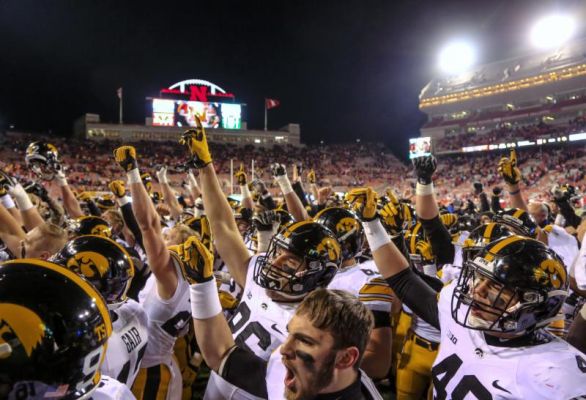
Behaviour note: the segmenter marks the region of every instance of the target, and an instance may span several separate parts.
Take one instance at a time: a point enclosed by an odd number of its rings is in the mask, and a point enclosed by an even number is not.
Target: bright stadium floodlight
[[[457,41],[449,44],[441,50],[439,57],[439,66],[442,71],[449,74],[458,74],[466,71],[473,65],[476,59],[475,50],[471,44],[463,41]]]
[[[571,38],[576,28],[575,20],[571,17],[566,15],[552,15],[538,20],[533,26],[530,32],[530,38],[533,45],[540,49],[551,49],[559,46]]]

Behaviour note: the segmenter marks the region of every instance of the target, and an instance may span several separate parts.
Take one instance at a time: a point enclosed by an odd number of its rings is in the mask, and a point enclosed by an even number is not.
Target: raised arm
[[[10,195],[14,200],[20,212],[22,222],[27,231],[29,231],[38,226],[42,225],[44,221],[37,209],[32,203],[27,192],[24,189],[16,180],[13,180],[13,184],[7,188]]]
[[[164,202],[166,204],[169,206],[170,213],[173,220],[178,221],[182,213],[182,208],[179,203],[169,183],[167,176],[167,167],[163,165],[156,173],[157,178],[159,182],[163,196]]]
[[[246,208],[253,210],[254,208],[254,202],[250,191],[248,186],[247,179],[243,164],[241,164],[239,169],[234,175],[239,186],[241,195],[241,205]]]
[[[190,166],[199,169],[199,174],[203,195],[204,208],[214,236],[214,242],[216,250],[229,269],[230,274],[241,287],[245,286],[246,277],[250,255],[240,235],[229,204],[220,186],[212,162],[212,158],[209,150],[205,130],[196,116],[197,129],[192,129],[185,132],[181,141],[188,149],[191,155]]]
[[[78,201],[73,192],[68,184],[64,169],[61,164],[56,164],[56,170],[55,179],[60,189],[61,194],[63,199],[63,205],[66,211],[70,218],[77,218],[85,215],[84,214]]]
[[[505,181],[509,195],[511,207],[521,209],[527,211],[527,206],[522,196],[520,186],[520,182],[522,177],[521,172],[517,165],[517,155],[515,150],[511,149],[509,158],[505,157],[502,157],[498,165],[498,172]]]
[[[296,221],[302,221],[309,220],[310,218],[301,200],[293,188],[287,174],[285,165],[281,164],[273,164],[271,167],[272,173],[274,178],[278,184],[284,197],[288,210]]]
[[[121,146],[114,151],[114,155],[117,162],[126,172],[132,199],[132,209],[142,235],[143,243],[149,265],[156,279],[158,292],[161,298],[168,299],[172,297],[178,285],[178,277],[168,250],[163,239],[159,217],[145,187],[142,182],[138,167],[136,149],[132,146]]]

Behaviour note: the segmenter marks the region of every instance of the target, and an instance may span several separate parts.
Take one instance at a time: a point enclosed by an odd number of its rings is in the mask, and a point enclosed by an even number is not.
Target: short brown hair
[[[315,328],[329,332],[334,340],[334,349],[338,350],[354,346],[359,350],[359,358],[355,365],[356,370],[359,367],[372,329],[374,325],[374,318],[371,311],[366,308],[357,298],[348,292],[341,290],[330,290],[321,288],[315,290],[305,297],[296,310],[296,315],[308,317]]]
[[[49,222],[46,222],[38,226],[39,230],[42,235],[43,239],[43,249],[53,254],[60,250],[64,246],[67,241],[67,233],[65,230],[54,224]]]

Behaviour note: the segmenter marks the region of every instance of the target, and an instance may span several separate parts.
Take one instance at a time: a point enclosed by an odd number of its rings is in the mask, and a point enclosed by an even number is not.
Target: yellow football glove
[[[451,213],[448,213],[440,215],[440,219],[444,226],[448,227],[449,228],[456,224],[458,220],[458,216],[455,214]]]
[[[213,268],[213,263],[214,259],[213,255],[204,245],[197,236],[190,236],[183,244],[179,245],[178,252],[182,262],[180,263],[182,274],[186,281],[190,284],[203,283],[214,279]]]
[[[390,233],[395,235],[399,233],[403,230],[403,216],[400,208],[396,207],[392,202],[388,202],[379,212],[379,215]]]
[[[345,199],[347,201],[351,204],[351,208],[358,216],[363,221],[369,221],[374,220],[377,216],[377,204],[376,202],[377,194],[372,188],[368,187],[364,188],[353,189],[346,194]]]
[[[310,169],[307,175],[308,182],[311,184],[315,184],[316,182],[316,174],[314,170],[315,169]]]
[[[151,193],[152,191],[152,179],[151,175],[147,172],[146,172],[140,175],[143,184],[147,190],[147,192]]]
[[[204,215],[202,215],[201,218],[201,228],[200,232],[201,240],[205,247],[213,253],[213,244],[211,228],[208,218]]]
[[[195,116],[196,124],[196,128],[187,130],[183,134],[180,143],[188,148],[189,151],[192,158],[189,163],[189,164],[198,169],[204,167],[212,162],[212,158],[210,153],[204,128],[198,116]]]
[[[234,175],[239,186],[243,186],[247,184],[247,179],[243,164],[241,164],[240,167],[241,168],[237,171],[236,171]]]
[[[502,157],[498,165],[498,172],[507,184],[514,185],[519,183],[521,179],[521,172],[517,165],[517,157],[515,149],[511,149],[510,154],[510,158]]]
[[[387,188],[386,190],[386,194],[388,199],[390,203],[396,206],[399,204],[399,201],[395,193],[391,188]]]
[[[416,248],[417,252],[421,255],[424,261],[429,262],[433,262],[434,258],[432,248],[430,243],[429,242],[421,240],[416,243]]]
[[[109,183],[109,188],[114,195],[115,197],[120,198],[124,197],[126,193],[124,182],[120,180],[115,180]]]
[[[133,146],[129,146],[125,145],[118,148],[114,150],[114,156],[117,163],[123,168],[126,173],[134,169],[138,168],[136,150]]]

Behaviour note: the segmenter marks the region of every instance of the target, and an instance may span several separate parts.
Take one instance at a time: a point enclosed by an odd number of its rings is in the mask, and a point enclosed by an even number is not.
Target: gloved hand
[[[501,197],[502,193],[502,188],[497,186],[498,187],[494,187],[492,191],[494,196]]]
[[[423,185],[428,185],[432,183],[432,177],[437,167],[437,159],[432,155],[428,155],[430,156],[425,156],[414,158],[412,162],[415,168],[416,178],[417,176],[417,182]]]
[[[517,157],[515,149],[511,149],[509,158],[505,157],[502,157],[498,165],[498,172],[508,185],[515,185],[519,183],[522,177],[520,169],[517,166]]]
[[[401,204],[396,205],[390,202],[383,206],[383,208],[379,211],[379,215],[384,223],[385,227],[390,234],[396,235],[402,232],[404,219],[402,214]]]
[[[280,177],[284,176],[286,177],[287,176],[286,167],[284,164],[275,163],[271,165],[271,171],[274,178],[277,179]]]
[[[180,264],[182,275],[189,284],[203,283],[214,279],[213,268],[213,263],[214,259],[213,255],[199,239],[195,236],[191,236],[182,244],[177,247],[179,256],[182,262]]]
[[[272,210],[265,210],[267,211],[254,212],[252,219],[253,226],[259,231],[272,231],[276,225],[278,226],[280,222],[280,214]]]
[[[93,196],[88,192],[86,191],[84,191],[78,194],[77,198],[80,201],[84,201],[93,200]]]
[[[396,206],[399,204],[399,201],[395,193],[391,188],[387,188],[386,191],[386,195],[388,199],[389,202]]]
[[[483,191],[483,187],[482,183],[478,182],[474,182],[473,184],[474,194],[477,195],[481,194]]]
[[[167,166],[162,166],[156,173],[157,179],[160,184],[168,184],[167,171]]]
[[[444,226],[448,227],[449,228],[456,224],[458,220],[458,216],[456,214],[450,213],[445,213],[447,214],[442,214],[440,215],[440,219]]]
[[[151,193],[152,191],[152,179],[151,175],[147,172],[146,172],[142,174],[141,173],[140,177],[144,186],[146,187],[147,192]]]
[[[247,184],[247,177],[244,168],[243,164],[241,164],[239,170],[235,172],[234,176],[235,176],[237,183],[239,186],[243,186]]]
[[[188,164],[198,169],[204,167],[212,162],[212,158],[210,153],[204,128],[197,114],[195,117],[196,124],[196,128],[187,130],[183,134],[180,143],[186,146],[190,153],[191,159]]]
[[[420,240],[416,242],[416,249],[421,256],[424,261],[430,263],[434,261],[434,258],[431,245],[428,241],[424,241]]]
[[[360,188],[354,189],[348,192],[345,197],[345,200],[349,202],[353,211],[355,212],[361,221],[371,221],[377,218],[377,205],[376,201],[377,193],[368,186],[367,188]]]
[[[262,195],[263,193],[264,195],[267,191],[266,185],[265,184],[261,179],[257,178],[252,181],[252,184],[254,191]]]
[[[33,194],[39,197],[40,199],[45,200],[49,198],[48,192],[47,191],[45,187],[41,184],[37,182],[31,182],[23,187],[27,193],[29,193]]]
[[[18,182],[9,175],[3,171],[1,169],[0,171],[0,196],[3,196],[7,194],[10,188],[15,186]]]
[[[121,167],[125,172],[130,172],[130,171],[138,168],[136,150],[133,146],[124,145],[126,146],[121,146],[114,150],[114,156],[116,161]]]
[[[126,194],[124,182],[120,180],[114,180],[109,183],[109,188],[116,198],[123,198]]]
[[[315,169],[310,169],[307,174],[307,178],[309,183],[312,184],[316,184],[316,174],[314,170]]]

